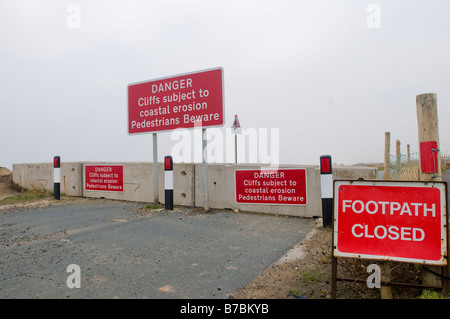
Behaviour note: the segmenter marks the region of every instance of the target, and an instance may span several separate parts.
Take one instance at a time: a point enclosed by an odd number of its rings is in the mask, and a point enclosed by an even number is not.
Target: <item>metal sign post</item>
[[[242,134],[242,128],[241,128],[239,120],[237,115],[235,115],[235,118],[232,127],[231,127],[233,132],[235,135],[235,161],[236,165],[238,161],[237,150],[237,136],[238,134]]]
[[[209,202],[208,181],[208,173],[207,152],[207,134],[206,128],[202,128],[202,153],[203,173],[204,197],[204,209],[206,212],[209,211]]]
[[[154,195],[154,203],[157,204],[159,203],[159,198],[158,179],[158,171],[157,152],[157,133],[153,133],[153,167]]]

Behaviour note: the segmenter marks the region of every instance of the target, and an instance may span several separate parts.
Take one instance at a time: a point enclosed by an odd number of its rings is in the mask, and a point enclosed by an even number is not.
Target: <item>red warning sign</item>
[[[235,189],[236,203],[241,204],[265,204],[288,205],[307,205],[306,169],[282,169],[274,170],[265,169],[261,170],[235,170]]]
[[[445,183],[395,182],[356,182],[336,181],[334,187],[334,224],[335,256],[372,259],[393,260],[406,262],[425,263],[439,265],[445,265],[447,261],[445,257],[447,249],[446,210],[446,194]]]
[[[240,123],[237,115],[235,115],[235,118],[233,123],[233,127],[240,128]]]
[[[85,190],[101,191],[124,192],[123,175],[123,165],[85,165]]]
[[[155,132],[170,131],[180,128],[209,127],[224,126],[223,79],[223,68],[218,68],[209,70],[201,71],[143,82],[130,84],[128,88],[128,134],[134,134]]]

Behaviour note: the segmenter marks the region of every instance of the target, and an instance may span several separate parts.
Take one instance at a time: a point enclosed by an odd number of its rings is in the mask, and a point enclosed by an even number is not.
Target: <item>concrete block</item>
[[[61,193],[70,196],[79,196],[139,202],[154,203],[153,163],[141,163],[137,162],[119,163],[89,162],[61,162]],[[245,211],[303,217],[318,217],[322,215],[320,180],[320,170],[318,165],[280,165],[280,168],[306,168],[307,182],[307,205],[278,205],[256,204],[237,204],[235,198],[235,170],[240,169],[258,170],[264,167],[269,169],[268,165],[248,164],[208,164],[208,177],[209,207],[219,209],[237,209]],[[203,163],[174,163],[174,205],[204,207],[203,172]],[[124,175],[124,192],[118,192],[85,190],[85,165],[122,164]],[[13,182],[24,188],[33,189],[44,189],[53,192],[53,163],[38,163],[34,164],[13,164]],[[333,167],[333,180],[356,180],[360,178],[367,180],[373,180],[377,178],[377,169],[370,167]],[[163,163],[158,163],[158,178],[159,200],[161,204],[165,203],[164,193],[165,189],[164,180],[164,168]]]
[[[60,190],[63,195],[78,197],[82,197],[83,193],[83,164],[80,162],[72,162],[68,163],[62,162],[61,165],[61,179]]]
[[[32,190],[42,190],[53,191],[53,185],[54,181],[53,176],[53,163],[28,163],[23,164],[13,164],[13,182],[21,187]]]
[[[153,202],[154,198],[153,189],[153,164],[147,163],[116,163],[94,162],[85,162],[83,165],[83,196],[86,197],[133,201],[140,202]],[[100,165],[105,164],[123,165],[124,182],[124,192],[119,192],[105,191],[87,190],[85,183],[85,165]]]
[[[192,164],[177,164],[175,163],[173,167],[174,183],[174,205],[191,206],[195,206],[195,187],[194,189],[195,181],[195,166]]]

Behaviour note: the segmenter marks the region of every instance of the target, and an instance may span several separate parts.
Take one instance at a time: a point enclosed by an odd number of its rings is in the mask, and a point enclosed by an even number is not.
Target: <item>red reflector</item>
[[[321,166],[321,174],[327,173],[331,173],[331,157],[327,156],[326,157],[322,157],[320,158]]]
[[[172,170],[172,159],[169,155],[169,157],[165,157],[165,170]]]
[[[54,167],[56,168],[60,167],[60,159],[57,155],[55,158],[54,156]]]

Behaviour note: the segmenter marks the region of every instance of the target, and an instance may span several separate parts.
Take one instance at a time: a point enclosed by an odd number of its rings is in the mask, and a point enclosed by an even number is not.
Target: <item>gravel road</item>
[[[103,200],[87,200],[79,202],[36,209],[15,210],[0,213],[0,298],[211,298],[228,298],[238,289],[248,284],[261,272],[276,261],[309,233],[315,227],[315,221],[310,219],[217,211],[207,214],[195,209],[179,208],[173,211],[149,210],[138,204]],[[68,265],[78,265],[79,271],[75,270]],[[80,288],[75,287],[80,282]]]

